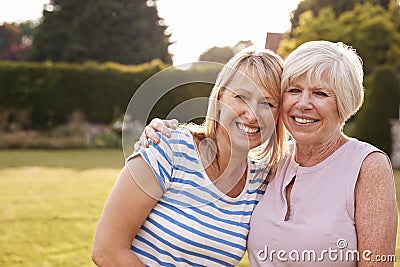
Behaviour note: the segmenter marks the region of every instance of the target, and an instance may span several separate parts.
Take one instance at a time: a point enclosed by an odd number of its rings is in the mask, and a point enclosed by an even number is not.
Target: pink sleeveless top
[[[275,178],[268,184],[267,189],[254,211],[251,220],[247,245],[249,258],[251,266],[357,266],[357,238],[354,220],[354,190],[362,163],[368,154],[380,150],[369,144],[354,139],[350,139],[324,161],[312,167],[301,167],[294,161],[294,155],[289,156],[280,162]],[[285,189],[294,176],[296,180],[291,192],[291,207],[290,218],[285,221],[287,209]],[[358,257],[362,258],[362,252],[359,252]]]

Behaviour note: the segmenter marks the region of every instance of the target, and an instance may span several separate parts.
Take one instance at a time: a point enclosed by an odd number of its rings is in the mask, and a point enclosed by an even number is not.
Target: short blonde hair
[[[259,78],[262,85],[266,88],[273,98],[279,103],[281,99],[280,89],[283,66],[283,59],[270,50],[256,50],[252,47],[239,52],[226,63],[218,75],[216,81],[209,98],[209,103],[207,113],[203,127],[205,137],[209,138],[215,142],[217,141],[215,136],[216,132],[218,117],[218,111],[217,103],[223,93],[238,72],[243,75],[251,71],[255,77]],[[258,147],[254,148],[250,151],[249,156],[254,159],[268,159],[270,165],[277,163],[286,149],[286,131],[281,118],[279,115],[274,134],[263,144]]]
[[[314,81],[320,82],[324,78],[336,95],[338,112],[343,124],[354,114],[358,111],[362,104],[364,99],[363,72],[362,61],[353,48],[340,42],[336,43],[320,40],[322,41],[313,41],[307,42],[301,45],[290,54],[285,61],[282,77],[282,93],[301,75],[306,74],[307,82]]]

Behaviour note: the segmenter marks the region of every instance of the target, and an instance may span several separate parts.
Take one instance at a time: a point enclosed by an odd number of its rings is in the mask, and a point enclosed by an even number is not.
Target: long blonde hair
[[[258,77],[263,87],[265,87],[274,99],[279,103],[281,102],[281,77],[283,69],[283,60],[276,54],[269,50],[256,50],[252,47],[241,51],[231,58],[218,74],[216,81],[209,98],[209,103],[206,117],[204,122],[201,127],[193,125],[187,125],[185,126],[200,138],[209,138],[216,143],[216,133],[218,117],[217,103],[226,88],[238,72],[245,73],[250,70],[254,75],[254,77]],[[250,150],[249,157],[255,160],[266,160],[270,167],[278,162],[286,150],[286,132],[280,114],[274,132],[268,140],[259,146]]]

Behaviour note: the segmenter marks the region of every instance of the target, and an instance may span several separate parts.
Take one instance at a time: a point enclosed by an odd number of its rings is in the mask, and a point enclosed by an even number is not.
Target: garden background
[[[94,1],[52,0],[43,8],[43,17],[39,22],[5,23],[0,26],[0,238],[0,266],[92,266],[90,252],[96,223],[105,201],[124,162],[122,135],[126,109],[135,93],[140,89],[147,98],[159,93],[155,87],[141,87],[156,74],[167,73],[157,86],[167,88],[151,106],[139,102],[147,112],[140,120],[127,124],[134,133],[123,145],[131,149],[143,126],[153,117],[167,117],[175,107],[190,100],[209,96],[212,85],[202,82],[186,82],[213,80],[219,67],[177,69],[172,66],[172,55],[167,51],[171,41],[165,23],[158,17],[156,1],[110,0]],[[362,109],[348,121],[344,129],[347,134],[375,145],[391,155],[393,151],[390,120],[399,120],[400,90],[400,2],[396,0],[303,0],[292,13],[291,29],[287,32],[279,34],[279,44],[273,49],[284,58],[299,45],[306,41],[320,39],[343,42],[354,47],[364,60],[366,96]],[[199,60],[224,63],[238,51],[253,44],[247,40],[240,40],[232,47],[211,47],[199,56]],[[400,187],[400,169],[394,169],[398,200]],[[400,244],[398,240],[396,254],[400,258]],[[178,114],[178,119],[183,122],[186,114]],[[192,106],[198,115],[205,112]],[[248,266],[246,257],[240,265]],[[179,85],[175,87],[169,81],[174,81]]]

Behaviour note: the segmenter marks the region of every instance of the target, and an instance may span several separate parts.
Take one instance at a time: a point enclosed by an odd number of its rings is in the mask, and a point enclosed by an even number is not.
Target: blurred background
[[[132,145],[143,128],[153,117],[166,118],[175,107],[189,99],[207,97],[213,85],[202,82],[187,83],[186,80],[198,81],[217,76],[218,68],[193,68],[190,64],[197,61],[209,61],[223,64],[237,52],[249,46],[272,49],[284,58],[303,42],[321,39],[343,42],[357,50],[364,63],[366,96],[361,110],[345,124],[345,134],[371,143],[385,151],[392,159],[396,183],[400,178],[400,2],[396,0],[288,0],[281,1],[175,0],[2,0],[0,4],[0,250],[3,254],[0,261],[1,266],[91,266],[90,251],[95,226],[106,198],[124,162],[121,140],[126,109],[135,93],[149,79],[161,71],[169,70],[165,81],[174,80],[179,86],[169,88],[150,107],[147,115],[133,121],[130,126],[135,133],[128,142]],[[145,87],[147,95],[155,94],[157,88]],[[240,265],[248,266],[246,257]],[[196,122],[201,122],[200,118],[192,118]],[[396,252],[400,256],[400,244]]]

